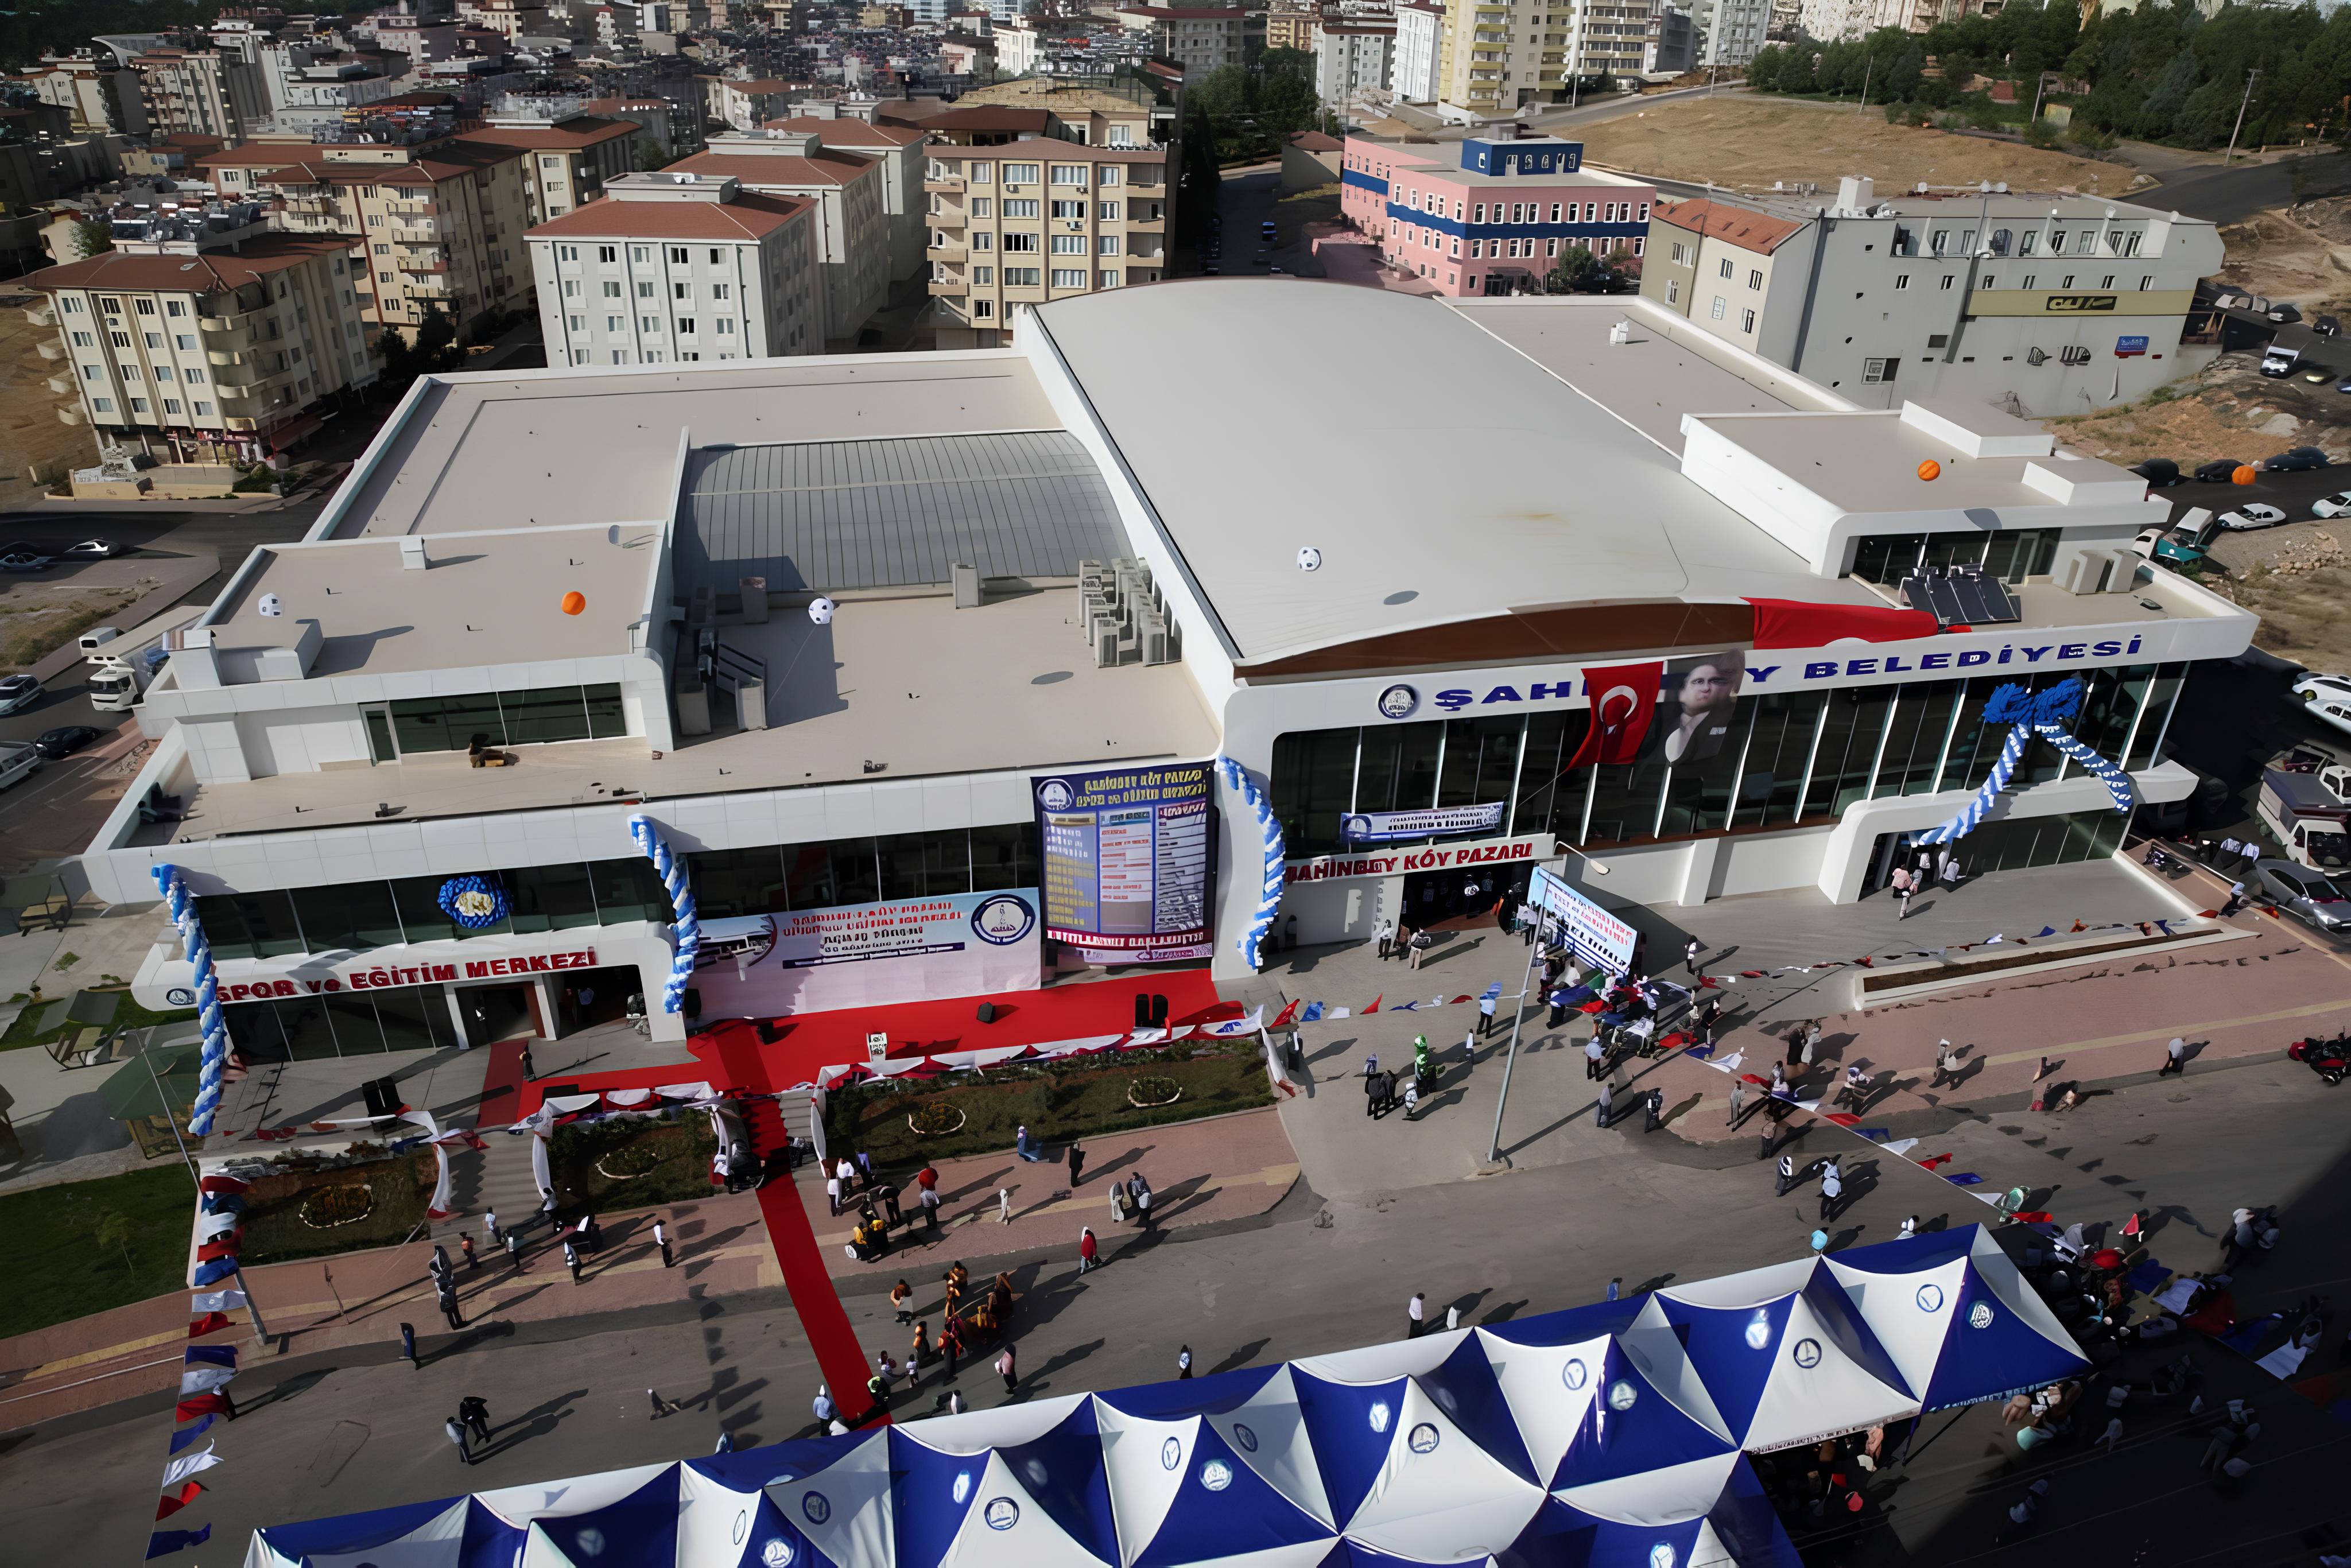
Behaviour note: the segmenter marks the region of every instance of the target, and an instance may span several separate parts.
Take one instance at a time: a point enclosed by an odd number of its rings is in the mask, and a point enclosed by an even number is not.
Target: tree
[[[640,140],[637,146],[638,166],[641,171],[656,171],[674,161],[674,157],[658,138],[648,135]]]
[[[126,1245],[131,1229],[128,1220],[120,1211],[106,1209],[101,1211],[93,1231],[93,1239],[100,1248],[114,1246],[121,1251],[128,1270],[135,1273],[135,1265]]]
[[[103,222],[84,218],[73,220],[72,242],[75,251],[75,259],[82,259],[110,251],[114,248],[110,227]]]
[[[1623,274],[1613,263],[1614,256],[1605,261],[1583,246],[1570,246],[1562,251],[1555,267],[1543,282],[1545,292],[1555,294],[1578,293],[1603,294],[1623,292],[1625,281]]]

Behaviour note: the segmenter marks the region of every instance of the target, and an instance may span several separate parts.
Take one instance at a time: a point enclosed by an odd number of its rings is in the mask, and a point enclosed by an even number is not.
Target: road
[[[1209,1372],[1395,1338],[1413,1290],[1479,1323],[1593,1301],[1614,1275],[1634,1290],[1800,1256],[1814,1221],[1810,1188],[1776,1201],[1750,1143],[1705,1149],[1627,1129],[1618,1148],[1573,1165],[1325,1203],[1301,1187],[1270,1218],[1139,1243],[1081,1281],[1067,1256],[1014,1260],[1024,1399],[1169,1377],[1182,1345]],[[236,1425],[214,1430],[225,1463],[205,1474],[202,1517],[216,1523],[209,1562],[235,1558],[252,1526],[707,1453],[723,1429],[743,1447],[803,1434],[816,1374],[781,1292],[764,1291],[510,1331],[495,1321],[427,1342],[422,1371],[393,1362],[390,1347],[248,1364]],[[2337,1237],[2347,1208],[2342,1102],[2301,1069],[2275,1059],[2126,1083],[2062,1122],[2004,1103],[1918,1113],[1891,1133],[1928,1138],[1962,1170],[1991,1171],[2069,1218],[2116,1220],[2134,1204],[2158,1216],[2152,1249],[2182,1269],[2210,1266],[2215,1230],[2235,1203],[2283,1205],[2285,1240],[2239,1288],[2249,1314],[2344,1283]],[[2262,1400],[2263,1477],[2242,1514],[2212,1507],[2174,1415],[2134,1416],[2119,1457],[2065,1452],[2040,1561],[2220,1563],[2261,1535],[2327,1526],[2344,1507],[2328,1481],[2340,1428],[2227,1351],[2198,1346],[2214,1391]],[[169,1410],[149,1400],[0,1436],[0,1515],[9,1519],[11,1561],[135,1563],[164,1454]],[[1982,1408],[1932,1421],[1910,1466],[1881,1484],[1888,1502],[1835,1559],[1859,1567],[1970,1561],[2019,1488],[1995,1415]],[[1869,1157],[1849,1135],[1820,1128],[1799,1152],[1844,1154],[1852,1202],[1834,1246],[1887,1239],[1906,1214],[1964,1224],[1988,1212],[1959,1189],[1906,1161]],[[463,1470],[438,1428],[466,1394],[484,1396],[500,1430],[485,1462]],[[904,1346],[884,1297],[868,1291],[848,1302],[867,1347]],[[1476,1138],[1484,1131],[1438,1113],[1416,1124],[1366,1124],[1365,1137]],[[942,1255],[909,1256],[918,1310],[935,1315]],[[959,1385],[976,1408],[1005,1402],[994,1375],[968,1368]],[[1353,1039],[1319,1036],[1316,1056],[1341,1072],[1361,1053]],[[651,1419],[648,1385],[686,1406],[680,1416]],[[935,1370],[899,1412],[928,1411],[938,1386]]]
[[[2287,206],[2298,201],[2351,193],[2351,156],[2329,152],[2256,165],[2200,165],[2164,173],[2158,187],[2138,192],[2130,199],[2138,204],[2220,224],[2240,222],[2260,210]],[[2299,170],[2305,183],[2298,193],[2294,187]]]

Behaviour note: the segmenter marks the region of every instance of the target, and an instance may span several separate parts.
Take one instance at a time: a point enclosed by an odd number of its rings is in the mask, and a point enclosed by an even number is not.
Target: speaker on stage
[[[993,1003],[982,1002],[977,1009],[977,1021],[982,1024],[989,1024],[996,1020],[996,1009]]]
[[[1141,1030],[1152,1028],[1151,998],[1147,993],[1139,992],[1134,995],[1134,1029]]]
[[[395,1080],[388,1076],[363,1082],[361,1090],[368,1114],[371,1117],[389,1117],[398,1115],[402,1107],[402,1097]]]

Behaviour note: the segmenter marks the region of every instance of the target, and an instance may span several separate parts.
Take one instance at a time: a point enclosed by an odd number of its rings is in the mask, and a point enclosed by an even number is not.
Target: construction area
[[[37,502],[48,487],[33,480],[32,472],[52,475],[98,462],[96,447],[89,425],[61,423],[56,410],[73,395],[69,380],[61,392],[47,383],[66,370],[61,360],[43,354],[44,344],[55,355],[62,352],[55,325],[35,326],[26,310],[41,303],[38,296],[26,293],[0,294],[0,509],[20,510]]]
[[[1922,183],[1938,187],[2004,182],[2013,189],[2123,196],[2154,183],[2126,164],[2035,148],[2001,139],[1888,124],[1876,108],[1742,95],[1685,99],[1576,127],[1589,164],[1675,181],[1703,182],[1750,192],[1813,183],[1832,191],[1844,175],[1870,175],[1881,190],[1897,190]]]

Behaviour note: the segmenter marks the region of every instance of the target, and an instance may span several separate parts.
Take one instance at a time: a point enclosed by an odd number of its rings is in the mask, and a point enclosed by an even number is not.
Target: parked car
[[[37,737],[33,743],[43,756],[53,759],[65,758],[86,747],[100,737],[103,732],[90,726],[65,726],[50,729]]]
[[[18,573],[35,572],[46,570],[54,563],[47,557],[17,552],[0,555],[0,571]]]
[[[2193,472],[2196,481],[2206,483],[2227,483],[2231,481],[2237,469],[2244,465],[2241,460],[2231,458],[2212,460],[2200,465]]]
[[[2314,369],[2304,373],[2302,379],[2307,383],[2314,385],[2324,383],[2334,379],[2334,373],[2324,369]]]
[[[2186,476],[2181,474],[2177,463],[2168,459],[2156,458],[2145,461],[2133,466],[2130,471],[2146,480],[2152,488],[2168,488],[2186,482]]]
[[[2325,933],[2351,932],[2351,894],[2343,883],[2314,868],[2300,865],[2291,861],[2265,859],[2255,862],[2254,889],[2267,901]]]
[[[123,552],[123,548],[112,541],[101,538],[93,538],[75,544],[59,552],[62,558],[69,560],[110,559]]]
[[[2329,465],[2329,460],[2323,451],[2315,447],[2303,446],[2275,455],[2261,463],[2262,469],[2268,472],[2294,472],[2322,468]]]
[[[2335,337],[2341,335],[2341,326],[2338,319],[2331,315],[2320,315],[2311,323],[2311,329],[2319,336]]]
[[[2286,514],[2277,507],[2257,504],[2250,504],[2221,514],[2219,520],[2223,528],[2233,530],[2247,530],[2279,525],[2286,521]]]
[[[2313,504],[2312,511],[2315,517],[2327,518],[2351,514],[2351,491],[2344,491],[2324,497]]]
[[[16,674],[0,679],[0,716],[15,714],[34,706],[45,693],[41,681],[30,674]]]
[[[2266,308],[2263,312],[2265,319],[2274,323],[2284,324],[2298,323],[2302,319],[2299,309],[2290,303],[2279,302]]]
[[[2316,719],[2335,728],[2351,732],[2351,678],[2331,674],[2313,674],[2294,682],[2290,691],[2294,699]]]

